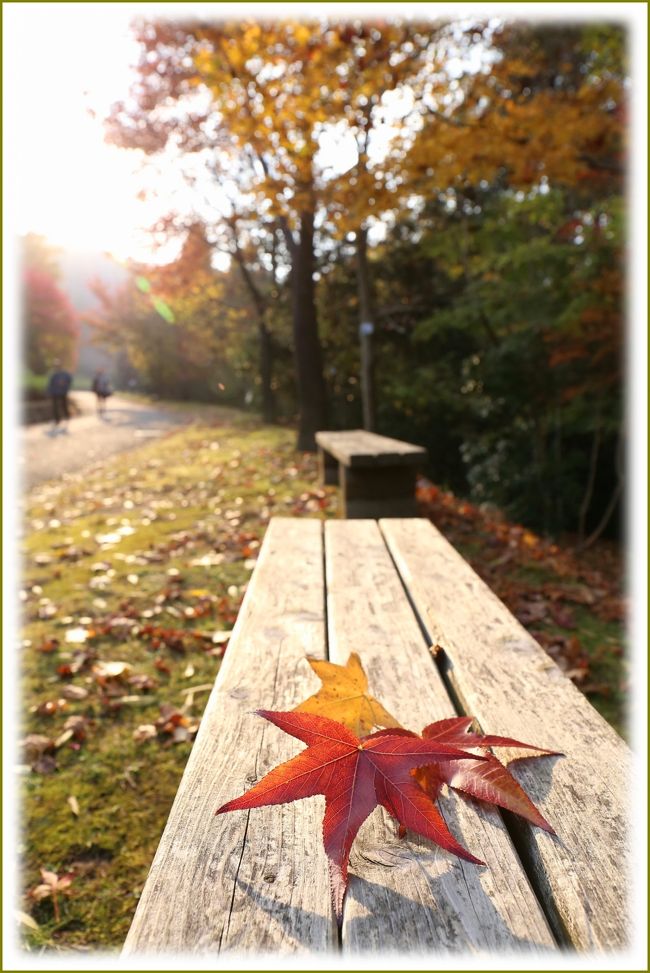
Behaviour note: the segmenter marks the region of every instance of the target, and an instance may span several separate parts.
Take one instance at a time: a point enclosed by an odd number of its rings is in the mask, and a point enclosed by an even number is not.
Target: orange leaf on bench
[[[307,658],[309,664],[323,684],[320,690],[295,708],[293,712],[310,713],[338,721],[359,736],[369,732],[374,726],[389,727],[400,727],[399,723],[383,706],[380,702],[368,693],[368,680],[357,652],[352,652],[344,666],[322,660]]]

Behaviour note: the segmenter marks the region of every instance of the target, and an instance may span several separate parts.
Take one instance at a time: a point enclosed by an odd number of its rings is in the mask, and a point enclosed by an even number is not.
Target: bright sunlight
[[[24,17],[14,29],[25,34],[14,50],[31,52],[29,59],[7,53],[15,90],[19,90],[16,156],[19,160],[12,194],[16,211],[16,228],[20,233],[33,232],[46,236],[53,244],[79,251],[109,252],[119,259],[155,260],[149,228],[162,213],[162,201],[145,197],[143,191],[156,175],[152,166],[145,166],[140,151],[124,151],[105,143],[101,118],[112,102],[126,95],[132,78],[129,67],[137,58],[137,47],[128,30],[133,10],[116,8],[75,8],[73,16],[57,6],[38,5],[39,31],[33,31]],[[165,187],[166,203],[174,197],[176,206],[184,188],[172,168],[157,185]]]

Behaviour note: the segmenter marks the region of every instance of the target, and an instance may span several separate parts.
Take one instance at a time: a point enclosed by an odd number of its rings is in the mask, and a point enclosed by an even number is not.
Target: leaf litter
[[[23,747],[27,846],[25,862],[26,915],[35,901],[27,895],[54,843],[46,839],[49,827],[57,831],[56,873],[64,875],[74,866],[85,891],[64,904],[77,923],[56,932],[57,943],[122,942],[131,918],[118,889],[125,880],[141,888],[200,720],[200,714],[225,652],[269,516],[292,511],[276,494],[278,483],[308,517],[336,512],[336,491],[329,488],[319,500],[317,513],[304,502],[318,476],[314,456],[295,456],[292,431],[277,429],[243,433],[235,427],[220,427],[217,448],[213,426],[199,425],[131,452],[128,464],[116,457],[99,463],[93,471],[36,487],[27,499],[22,608],[25,632],[21,650],[25,654]],[[79,840],[100,829],[106,843],[120,845],[120,878],[108,859],[98,869],[79,869]],[[118,779],[124,807],[117,817],[88,796],[100,792],[104,776],[112,794]],[[47,820],[37,824],[40,806],[52,808]],[[148,753],[135,774],[134,754]],[[67,798],[74,796],[81,812],[76,816]],[[47,915],[38,911],[38,923],[47,925]],[[133,822],[123,834],[119,822]]]

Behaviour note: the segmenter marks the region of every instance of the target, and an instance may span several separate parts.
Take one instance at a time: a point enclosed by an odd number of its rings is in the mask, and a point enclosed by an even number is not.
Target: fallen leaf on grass
[[[334,910],[340,925],[347,880],[347,870],[351,846],[362,823],[377,805],[381,805],[402,824],[468,861],[484,864],[460,845],[449,831],[438,809],[411,776],[412,769],[437,760],[474,756],[447,744],[423,739],[404,731],[386,730],[361,738],[339,723],[311,713],[258,711],[258,714],[309,745],[301,753],[275,768],[243,795],[222,805],[216,814],[287,802],[321,794],[326,798],[323,832],[324,847],[328,857]]]
[[[185,654],[187,650],[185,640],[189,638],[197,638],[201,640],[205,637],[201,633],[197,633],[182,629],[157,626],[150,624],[146,624],[142,626],[140,634],[149,643],[149,647],[157,652],[161,647],[165,647],[178,654]]]
[[[38,648],[39,651],[45,654],[53,653],[57,651],[60,645],[59,639],[55,638],[51,638],[44,641]]]
[[[90,663],[94,661],[96,657],[94,652],[90,651],[80,651],[74,653],[70,662],[62,662],[57,668],[57,672],[61,678],[68,678],[86,669]]]
[[[159,735],[169,737],[169,743],[184,742],[193,738],[197,731],[200,724],[198,720],[193,720],[188,717],[180,710],[170,704],[165,703],[160,705],[161,716],[156,721],[155,726]]]
[[[155,725],[151,724],[142,724],[136,728],[136,729],[133,733],[133,739],[138,743],[157,738],[157,729]]]
[[[134,775],[138,773],[141,768],[141,764],[130,764],[125,769],[122,777],[126,784],[136,791],[138,785]],[[134,739],[138,742],[136,737],[134,731]],[[143,729],[140,726],[138,730]],[[154,735],[155,733],[155,726],[154,729]]]
[[[48,754],[44,754],[36,759],[34,763],[31,766],[31,770],[34,772],[45,776],[54,773],[59,768],[54,757]]]
[[[56,606],[47,599],[41,599],[42,604],[38,607],[37,616],[40,619],[50,619],[56,616],[58,609]]]
[[[38,924],[31,915],[20,910],[14,910],[14,914],[19,923],[28,927],[34,930],[38,930],[40,928]]]
[[[146,674],[134,674],[127,679],[127,683],[134,688],[146,692],[157,688],[158,684],[155,679]]]
[[[121,681],[132,672],[132,668],[128,663],[120,661],[99,661],[92,666],[92,672],[97,682],[103,687],[112,681]]]
[[[212,690],[214,683],[205,684],[194,686],[184,690],[185,696],[185,700],[183,708],[185,710],[190,709],[194,703],[194,695],[198,693],[209,692]]]
[[[221,565],[225,559],[225,555],[222,553],[216,553],[212,552],[199,557],[195,558],[190,561],[190,566],[211,567]]]
[[[67,802],[70,807],[71,811],[74,815],[78,817],[80,813],[79,805],[77,799],[74,795],[68,796]]]
[[[539,622],[547,619],[549,610],[548,604],[542,599],[534,597],[528,600],[522,599],[517,606],[514,613],[519,621],[524,625],[529,625],[534,622]]]
[[[119,639],[125,639],[129,637],[137,626],[133,619],[127,616],[119,615],[109,619],[106,623],[106,628],[111,635]]]
[[[55,746],[53,738],[40,734],[30,734],[21,742],[28,759],[38,757],[42,754],[48,752],[53,751]]]
[[[22,742],[26,757],[33,772],[45,775],[51,774],[57,770],[57,764],[53,754],[56,744],[54,740],[49,737],[38,734],[29,734]]]
[[[183,725],[187,723],[187,719],[181,711],[172,705],[167,703],[160,704],[160,716],[155,724],[158,729],[163,732],[172,732],[173,728],[178,725]]]
[[[43,716],[52,716],[67,706],[67,703],[65,699],[59,699],[55,700],[47,700],[35,707],[31,707],[31,712],[35,712],[37,714]]]
[[[550,614],[553,621],[558,627],[569,629],[573,629],[576,627],[576,623],[574,614],[569,608],[560,606],[559,604],[551,604],[550,609]]]
[[[68,700],[79,701],[86,699],[88,696],[88,692],[85,688],[71,684],[64,686],[61,690],[61,696]]]
[[[51,896],[54,910],[54,917],[56,922],[60,922],[60,912],[58,904],[58,894],[69,894],[69,888],[74,876],[70,873],[59,876],[54,872],[41,868],[40,871],[43,882],[31,890],[29,894],[36,901],[40,901]]]
[[[74,734],[73,728],[66,729],[55,739],[54,744],[55,748],[58,749],[73,738]]]
[[[86,731],[91,722],[88,718],[82,715],[71,715],[66,720],[64,724],[64,730],[67,732],[71,732],[73,738],[81,743],[86,737]]]

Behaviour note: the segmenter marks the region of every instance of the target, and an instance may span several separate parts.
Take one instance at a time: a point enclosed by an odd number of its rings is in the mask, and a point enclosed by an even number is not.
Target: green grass
[[[30,393],[38,393],[45,395],[48,379],[48,375],[37,375],[28,370],[24,370],[22,378],[22,388],[24,396]]]
[[[80,714],[89,720],[85,741],[66,740],[55,752],[57,771],[47,774],[30,771],[27,757],[22,771],[21,846],[25,899],[20,907],[38,923],[38,930],[22,927],[27,948],[119,947],[124,939],[192,745],[162,737],[138,743],[132,734],[141,724],[154,724],[165,702],[182,711],[190,687],[212,684],[220,666],[218,642],[186,635],[182,652],[162,642],[155,650],[141,628],[147,625],[207,635],[232,628],[269,515],[323,516],[335,512],[335,490],[318,493],[315,457],[295,453],[293,431],[255,426],[248,420],[213,427],[206,421],[107,462],[91,476],[82,473],[65,483],[47,484],[31,492],[26,512],[23,571],[24,623],[21,678],[23,699],[27,704],[20,733],[60,737],[67,717]],[[91,662],[74,676],[60,676],[59,667],[71,664],[76,650],[91,651],[96,661],[129,663],[132,672],[156,679],[156,687],[147,691],[115,682],[127,701],[113,711],[102,700]],[[51,898],[36,903],[27,893],[41,882],[39,868],[75,875],[68,895],[58,897],[62,916],[56,923]],[[67,644],[65,633],[81,626],[96,632],[83,644]],[[207,692],[200,690],[185,715],[194,724],[205,706]],[[88,690],[86,699],[66,701],[62,694],[70,684]],[[127,615],[132,621],[113,633],[106,630],[107,619]],[[223,554],[221,564],[201,565],[202,556]],[[54,637],[60,641],[57,651],[40,651]],[[127,527],[115,544],[107,536]],[[80,812],[76,817],[68,800],[75,797]],[[41,707],[49,702],[56,712],[46,716]]]

